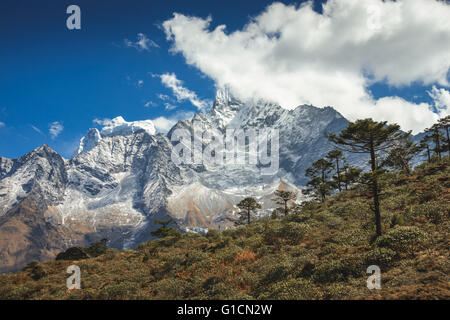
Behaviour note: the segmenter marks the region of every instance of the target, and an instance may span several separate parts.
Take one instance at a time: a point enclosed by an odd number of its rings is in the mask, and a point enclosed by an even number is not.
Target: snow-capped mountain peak
[[[134,121],[130,122],[125,121],[123,117],[119,116],[111,120],[104,121],[104,125],[100,131],[96,128],[91,128],[83,138],[81,138],[78,148],[74,155],[75,157],[79,154],[84,152],[88,152],[97,146],[101,140],[105,137],[111,137],[121,135],[127,135],[135,133],[140,131],[144,131],[150,135],[156,135],[156,128],[151,120]]]
[[[85,245],[96,237],[108,237],[112,246],[119,248],[133,247],[150,237],[149,231],[155,228],[154,219],[174,218],[179,229],[184,230],[195,228],[226,228],[232,226],[238,210],[234,205],[247,196],[255,197],[263,206],[263,214],[268,214],[272,208],[273,191],[280,187],[289,184],[295,192],[306,184],[305,170],[317,159],[324,156],[333,147],[326,137],[326,133],[341,131],[349,123],[332,108],[318,108],[311,106],[300,106],[293,110],[287,110],[276,104],[262,100],[246,102],[236,99],[227,88],[217,91],[213,108],[205,113],[199,113],[191,120],[181,120],[165,135],[157,134],[152,120],[127,122],[122,116],[106,121],[101,129],[90,129],[82,139],[76,155],[67,161],[45,145],[18,159],[0,158],[0,232],[2,232],[2,221],[22,212],[21,203],[26,200],[32,202],[32,217],[40,216],[48,228],[65,238],[45,243],[48,232],[36,241],[35,250],[40,253],[41,246],[52,246],[53,250],[60,250],[70,245]],[[193,164],[187,163],[178,164],[171,160],[178,141],[172,139],[173,130],[179,128],[195,134],[196,122],[200,122],[202,130],[217,130],[227,135],[227,129],[262,129],[271,128],[279,131],[279,156],[274,173],[270,175],[261,175],[260,167],[249,163],[223,164],[213,165],[205,161]],[[13,255],[7,246],[0,246],[0,254]],[[24,257],[15,267],[19,268],[29,262],[28,257]],[[361,159],[347,156],[348,163],[355,164]],[[211,142],[207,139],[202,141],[206,149]],[[46,258],[41,253],[35,259]],[[30,208],[30,204],[25,203],[25,208]],[[3,268],[11,268],[6,263]]]
[[[156,130],[154,125],[151,120],[146,120],[129,122],[125,121],[123,117],[119,116],[110,121],[102,128],[101,133],[102,137],[108,136],[123,135],[131,134],[141,130],[147,131],[146,132],[151,135],[156,135]]]
[[[86,135],[82,138],[81,138],[78,149],[75,154],[75,155],[79,154],[83,152],[87,152],[91,150],[96,146],[98,145],[98,143],[102,138],[100,133],[98,129],[96,128],[91,128]]]

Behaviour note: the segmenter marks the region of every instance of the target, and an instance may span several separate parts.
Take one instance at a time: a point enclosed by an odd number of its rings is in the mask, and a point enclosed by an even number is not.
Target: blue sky
[[[231,0],[208,1],[204,0],[164,1],[155,0],[149,1],[130,0],[124,1],[81,1],[43,0],[37,1],[1,0],[0,8],[0,155],[12,158],[20,156],[40,145],[46,143],[66,157],[70,156],[79,140],[89,128],[95,126],[93,119],[112,118],[121,115],[128,121],[174,116],[181,111],[198,111],[188,100],[176,101],[172,90],[163,84],[157,75],[172,73],[202,100],[212,100],[215,93],[215,82],[210,75],[187,63],[182,54],[169,52],[173,43],[167,40],[161,24],[172,17],[174,12],[202,18],[212,17],[210,29],[214,29],[217,25],[226,24],[228,33],[241,29],[248,23],[250,18],[259,14],[273,1],[237,1]],[[386,82],[380,81],[368,88],[375,98],[394,95],[416,103],[423,101],[429,103],[433,102],[426,90],[431,90],[432,84],[423,85],[417,82],[407,86],[391,87]],[[66,9],[71,3],[81,7],[81,30],[67,30],[66,25]],[[158,45],[147,50],[141,50],[129,44],[137,41],[139,32]],[[159,94],[168,95],[176,109],[166,110],[165,101],[158,98]],[[52,136],[49,130],[56,121],[64,128],[57,136]],[[317,1],[314,7],[318,11],[321,7]],[[144,105],[151,100],[152,106]],[[287,1],[294,4],[299,2]]]

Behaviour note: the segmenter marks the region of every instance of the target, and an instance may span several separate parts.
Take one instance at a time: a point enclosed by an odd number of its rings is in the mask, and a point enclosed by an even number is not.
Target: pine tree
[[[276,198],[274,199],[277,204],[282,205],[283,205],[283,209],[282,210],[285,216],[287,216],[288,215],[290,210],[288,205],[290,201],[295,200],[297,196],[295,193],[288,191],[281,190],[277,190],[274,194],[275,194]]]
[[[392,148],[389,151],[387,158],[384,160],[383,165],[397,169],[403,170],[406,174],[410,175],[411,171],[410,162],[414,156],[420,151],[420,147],[412,142],[406,135],[403,139],[400,139],[398,143]]]
[[[334,167],[333,164],[325,159],[319,159],[312,164],[311,167],[306,170],[306,176],[312,179],[306,184],[310,187],[305,190],[305,194],[313,194],[316,199],[320,199],[323,203],[328,195],[329,195],[333,188],[332,184],[328,181],[329,175]]]
[[[420,142],[419,146],[420,150],[426,150],[427,160],[428,158],[428,163],[432,162],[431,161],[431,151],[430,142],[432,138],[431,136],[427,135],[423,137],[423,138]]]
[[[347,128],[342,131],[339,135],[333,134],[328,135],[329,139],[344,150],[354,153],[364,153],[370,155],[370,162],[371,168],[370,179],[370,183],[373,195],[376,230],[376,235],[379,236],[382,234],[381,225],[381,220],[379,194],[379,187],[378,178],[379,172],[377,164],[377,158],[380,152],[385,152],[394,146],[400,140],[404,138],[405,133],[401,132],[399,125],[395,124],[388,125],[386,121],[382,122],[377,122],[370,119],[364,119],[354,122],[350,122]]]
[[[325,202],[326,197],[330,195],[333,188],[333,187],[329,180],[324,182],[321,178],[317,177],[315,177],[310,180],[307,184],[308,187],[304,192],[305,195],[313,194],[315,199],[322,201],[320,202]]]
[[[441,154],[443,150],[441,144],[444,139],[444,137],[441,131],[440,130],[441,128],[439,124],[434,124],[432,127],[425,129],[425,132],[431,133],[431,138],[434,142],[434,146],[433,150],[438,156],[440,160],[441,158]]]
[[[320,177],[323,181],[327,181],[330,174],[333,168],[333,164],[325,159],[319,159],[312,164],[311,167],[306,170],[306,176],[311,177]]]
[[[239,202],[236,206],[245,212],[240,213],[241,215],[240,219],[236,222],[237,225],[241,225],[246,223],[250,225],[251,219],[251,212],[257,209],[261,209],[261,206],[254,198],[248,197]]]
[[[359,178],[362,171],[362,169],[356,168],[352,166],[344,166],[341,177],[342,181],[344,184],[346,190],[348,190],[348,187],[358,181]]]
[[[175,229],[173,228],[169,228],[168,225],[174,221],[172,220],[174,219],[170,218],[167,220],[159,220],[155,219],[154,222],[156,224],[161,224],[159,225],[163,226],[156,230],[151,232],[151,235],[153,236],[164,237],[162,238],[172,235],[176,235],[180,233]]]
[[[108,249],[107,244],[109,241],[110,240],[106,238],[102,238],[99,242],[96,242],[90,245],[85,251],[92,257],[96,257],[101,255],[105,253],[107,249]]]
[[[334,161],[336,173],[336,182],[338,190],[341,191],[342,182],[341,173],[341,161],[344,163],[345,159],[341,150],[336,149],[329,152],[326,157],[332,164]]]
[[[449,157],[450,155],[450,138],[449,133],[450,119],[450,115],[440,119],[438,122],[438,126],[446,131],[446,139],[447,149],[446,147]]]

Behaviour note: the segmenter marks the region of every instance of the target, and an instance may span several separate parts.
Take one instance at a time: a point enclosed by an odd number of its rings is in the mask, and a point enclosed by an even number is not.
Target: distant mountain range
[[[17,271],[32,260],[53,259],[57,253],[75,245],[85,245],[104,237],[110,238],[110,246],[118,248],[131,248],[150,238],[150,231],[156,228],[153,220],[172,217],[180,230],[205,231],[212,228],[224,229],[232,226],[239,210],[235,206],[243,197],[254,196],[263,206],[262,215],[269,214],[275,205],[272,200],[272,193],[279,188],[298,192],[306,184],[305,170],[317,159],[323,156],[334,147],[326,138],[326,133],[338,133],[347,126],[348,121],[331,107],[319,108],[305,104],[290,111],[267,101],[242,102],[231,96],[227,90],[218,90],[212,109],[206,114],[198,113],[190,120],[179,121],[167,134],[156,134],[152,120],[127,122],[121,117],[116,118],[99,130],[91,128],[81,140],[76,154],[70,159],[65,159],[46,145],[40,147],[17,159],[0,158],[0,272]],[[194,132],[194,126],[199,124],[204,130],[214,130],[225,133],[227,129],[258,129],[272,128],[279,130],[279,170],[271,175],[261,175],[258,166],[247,164],[226,165],[194,164],[176,164],[172,159],[172,152],[176,143],[171,140],[177,129]],[[367,158],[361,155],[347,154],[347,162],[360,167],[367,165]],[[213,141],[205,141],[204,148]]]

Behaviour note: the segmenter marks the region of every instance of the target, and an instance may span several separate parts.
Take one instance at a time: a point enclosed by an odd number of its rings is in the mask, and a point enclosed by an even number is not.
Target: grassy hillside
[[[52,261],[31,266],[21,273],[0,275],[0,299],[450,299],[450,293],[450,219],[450,169],[448,162],[421,165],[410,177],[397,172],[384,174],[381,179],[382,192],[381,205],[384,236],[374,241],[374,219],[370,207],[371,201],[361,187],[342,192],[328,199],[325,203],[311,202],[306,204],[296,213],[283,218],[264,219],[246,226],[222,232],[210,231],[206,237],[191,233],[171,235],[161,239],[141,244],[138,250],[117,251],[110,249],[99,257],[76,261]],[[81,269],[81,290],[66,290],[66,267],[76,263]],[[367,267],[374,264],[381,267],[382,290],[370,290],[366,288]]]

